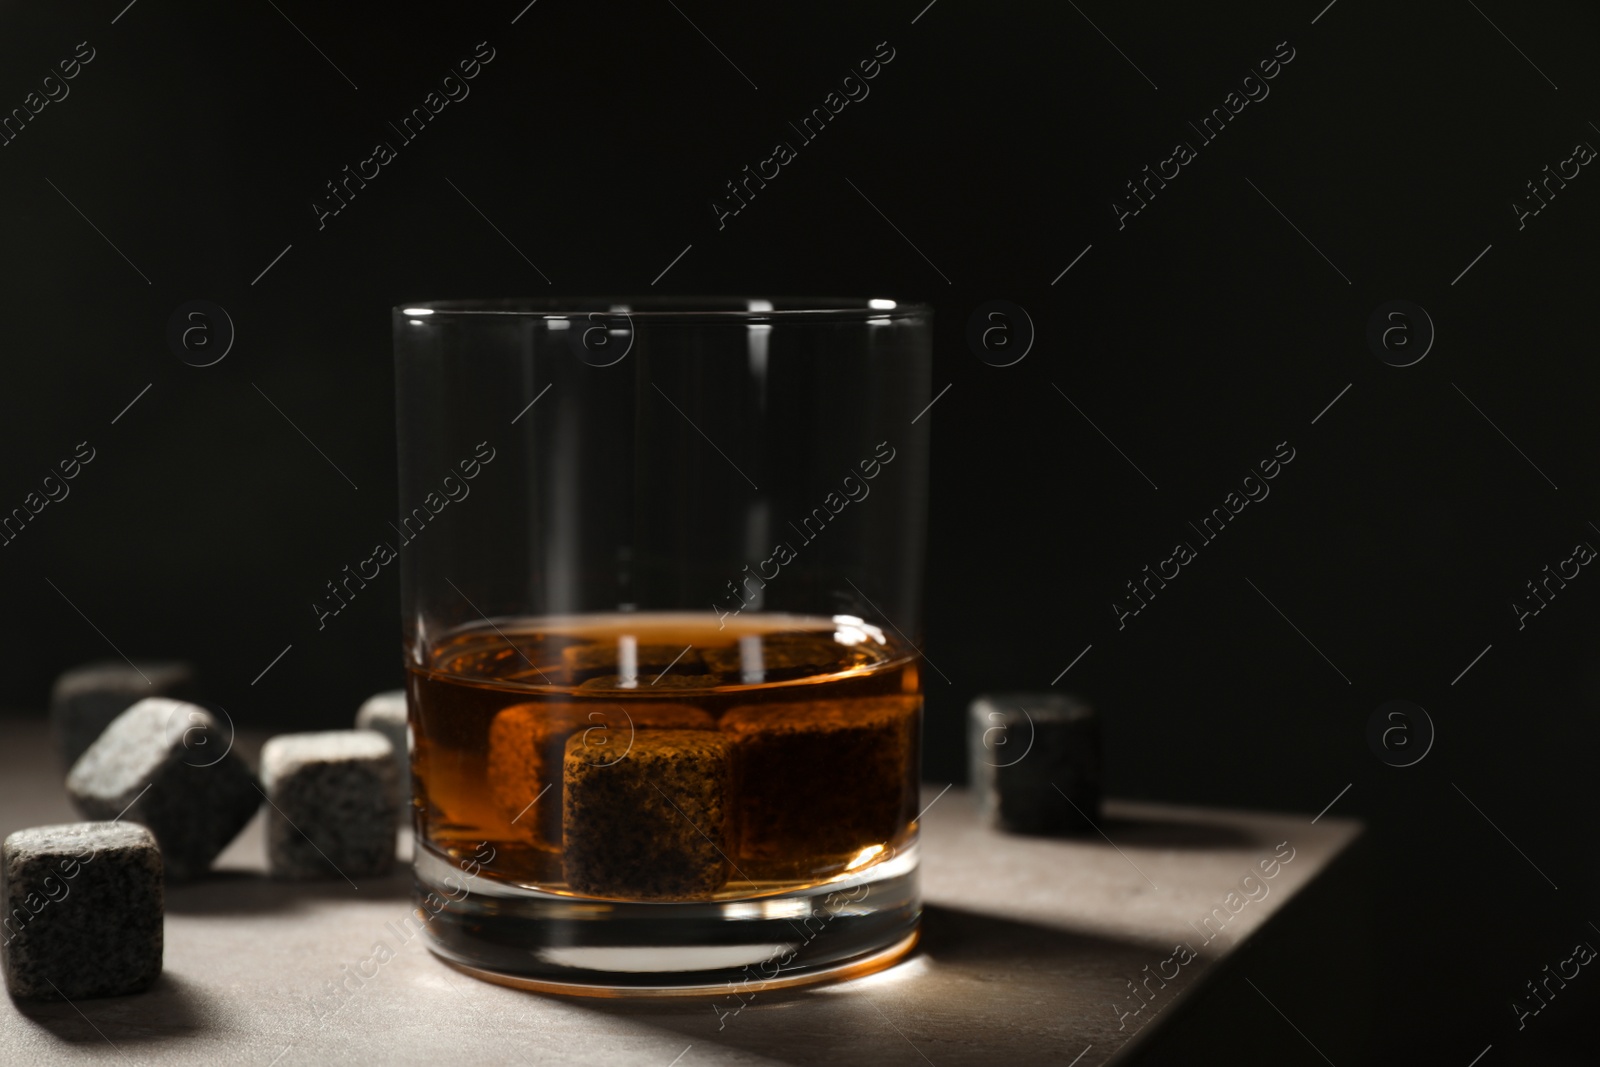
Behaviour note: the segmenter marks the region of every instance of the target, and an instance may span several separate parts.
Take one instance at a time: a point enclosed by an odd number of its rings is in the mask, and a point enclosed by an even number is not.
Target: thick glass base
[[[736,995],[862,975],[889,966],[915,946],[921,909],[915,844],[859,873],[809,889],[740,900],[685,903],[633,903],[564,896],[472,876],[424,848],[418,850],[413,871],[432,951],[460,970],[484,980],[537,991],[594,996]]]

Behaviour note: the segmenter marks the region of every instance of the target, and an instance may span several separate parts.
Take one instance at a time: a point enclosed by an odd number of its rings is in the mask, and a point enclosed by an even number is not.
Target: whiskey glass
[[[435,954],[471,975],[523,988],[590,995],[664,995],[766,989],[864,973],[891,964],[914,946],[919,918],[917,811],[922,709],[919,640],[928,465],[931,309],[893,301],[685,298],[435,301],[394,308],[400,503],[395,529],[409,707],[417,917]]]

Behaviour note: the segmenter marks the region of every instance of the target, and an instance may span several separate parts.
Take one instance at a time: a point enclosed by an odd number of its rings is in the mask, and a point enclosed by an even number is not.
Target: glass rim
[[[415,319],[432,316],[478,316],[566,320],[596,314],[626,315],[629,319],[666,322],[683,321],[759,322],[774,320],[828,321],[898,320],[931,317],[933,308],[927,303],[897,301],[889,298],[684,296],[651,295],[608,297],[532,297],[412,301],[392,306],[395,319]]]

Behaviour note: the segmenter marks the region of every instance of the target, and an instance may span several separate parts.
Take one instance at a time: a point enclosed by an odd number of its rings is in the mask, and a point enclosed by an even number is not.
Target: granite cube
[[[87,819],[119,819],[148,826],[161,846],[166,877],[176,880],[199,877],[253,816],[263,799],[245,762],[231,750],[232,735],[202,706],[165,698],[144,698],[121,713],[71,767],[65,785],[76,810]]]
[[[1099,716],[1085,700],[1064,693],[1002,693],[981,695],[969,705],[968,727],[970,780],[983,817],[991,826],[1011,832],[1034,834],[1069,834],[1091,832],[1099,817],[1101,798],[1101,733]]]
[[[394,749],[399,789],[398,801],[403,808],[406,801],[410,780],[410,753],[411,749],[406,694],[405,690],[393,690],[379,693],[367,699],[358,710],[355,723],[356,728],[376,731],[388,738]]]
[[[11,833],[0,847],[0,947],[5,983],[12,997],[31,999],[72,999],[129,994],[147,989],[161,973],[163,953],[163,860],[154,835],[144,826],[123,822],[86,822],[32,828]]]
[[[147,697],[166,697],[190,701],[198,697],[194,667],[184,662],[141,662],[134,664],[119,660],[97,662],[73,668],[58,677],[52,691],[49,717],[55,741],[65,763],[69,765],[85,752],[112,720],[137,701]]]
[[[738,862],[751,861],[764,876],[802,876],[812,873],[810,866],[835,867],[871,845],[890,843],[914,816],[919,759],[916,743],[921,696],[894,695],[881,697],[747,705],[728,710],[718,725],[733,738],[740,776]]]
[[[565,877],[570,890],[585,895],[629,900],[682,901],[709,898],[728,881],[732,841],[728,826],[733,804],[733,772],[728,739],[713,730],[638,730],[626,757],[617,759],[585,744],[581,733],[570,736],[565,747],[563,816]]]
[[[490,726],[488,772],[491,794],[515,837],[546,850],[559,849],[562,839],[562,762],[568,739],[576,734],[601,762],[620,757],[641,728],[712,729],[712,718],[696,706],[629,699],[627,706],[610,701],[525,703],[508,707],[497,713]]]
[[[268,869],[273,877],[288,879],[379,876],[389,873],[395,859],[397,814],[394,749],[386,737],[370,730],[338,730],[275,736],[262,749],[260,774],[270,803],[267,818]]]

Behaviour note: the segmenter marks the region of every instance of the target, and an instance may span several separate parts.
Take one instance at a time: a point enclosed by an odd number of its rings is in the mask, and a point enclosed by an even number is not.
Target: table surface
[[[1361,834],[1354,821],[1109,801],[1097,835],[1069,840],[1010,837],[981,827],[971,795],[933,785],[924,791],[922,872],[926,905],[922,943],[908,959],[887,971],[843,983],[755,995],[737,1015],[719,1016],[711,998],[608,1001],[538,995],[481,983],[443,965],[414,937],[330,1013],[324,989],[368,958],[410,907],[409,873],[363,882],[283,883],[266,879],[261,816],[221,855],[212,878],[167,889],[164,974],[144,995],[60,1003],[0,1001],[0,1062],[54,1063],[92,1060],[181,1064],[437,1063],[693,1066],[709,1064],[966,1064],[1052,1061],[1079,1067],[1122,1061],[1159,1030],[1170,1009],[1227,956],[1254,935]],[[0,718],[0,836],[23,827],[74,820],[42,719]],[[1258,900],[1227,896],[1284,842],[1293,853]],[[1129,984],[1171,969],[1179,941],[1198,952],[1171,980],[1136,1001]],[[1199,924],[1220,906],[1231,918],[1209,943]]]

